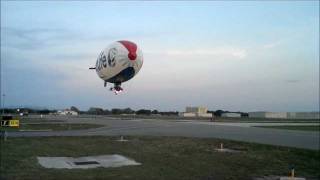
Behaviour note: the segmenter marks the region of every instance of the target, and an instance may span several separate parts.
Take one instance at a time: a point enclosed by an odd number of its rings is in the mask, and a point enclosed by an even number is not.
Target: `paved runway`
[[[206,122],[193,120],[189,121],[181,120],[166,120],[146,119],[124,120],[108,117],[99,117],[95,118],[85,117],[68,117],[67,119],[62,117],[55,117],[55,120],[61,120],[62,119],[69,123],[86,123],[101,124],[106,126],[100,128],[84,130],[61,131],[25,132],[8,132],[8,137],[35,136],[86,136],[103,135],[107,136],[124,135],[140,135],[163,136],[177,136],[190,137],[213,138],[219,138],[267,144],[319,150],[319,132],[272,129],[251,127],[252,126],[262,125],[260,123],[234,123],[212,122]],[[287,125],[285,122],[280,125]]]

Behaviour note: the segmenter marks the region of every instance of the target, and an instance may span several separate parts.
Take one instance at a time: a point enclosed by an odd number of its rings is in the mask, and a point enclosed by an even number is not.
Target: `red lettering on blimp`
[[[135,43],[128,41],[122,40],[124,41],[117,41],[119,42],[129,51],[128,56],[129,59],[133,61],[134,60],[137,58],[137,54],[136,53],[137,49],[137,45]]]

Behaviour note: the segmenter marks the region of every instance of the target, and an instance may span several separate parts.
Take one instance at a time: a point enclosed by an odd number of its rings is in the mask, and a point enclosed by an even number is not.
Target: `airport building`
[[[262,111],[258,112],[249,112],[249,118],[271,118],[288,119],[319,119],[319,112],[267,112]]]
[[[78,115],[78,112],[69,110],[64,110],[62,111],[58,111],[57,114],[60,115]]]
[[[212,117],[212,113],[207,113],[207,110],[209,110],[205,107],[186,107],[186,112],[179,113],[180,116],[185,117],[207,117],[211,118]]]
[[[288,112],[287,114],[287,118],[290,119],[320,119],[319,112]]]
[[[227,117],[236,118],[240,118],[241,116],[241,114],[239,113],[234,113],[228,112],[230,113],[223,113],[222,112],[221,117]]]
[[[268,112],[261,111],[257,112],[250,112],[248,113],[250,118],[283,118],[283,119],[287,118],[287,113],[285,112]]]
[[[207,110],[209,110],[205,107],[186,107],[186,112],[189,113],[197,113],[202,114],[207,113]]]

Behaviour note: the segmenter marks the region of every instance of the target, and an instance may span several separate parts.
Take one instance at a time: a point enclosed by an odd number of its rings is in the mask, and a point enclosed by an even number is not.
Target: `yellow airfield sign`
[[[9,126],[12,127],[19,127],[19,120],[9,120]]]
[[[20,125],[20,121],[15,119],[10,119],[12,120],[1,120],[1,126],[4,127],[12,127],[19,128]]]

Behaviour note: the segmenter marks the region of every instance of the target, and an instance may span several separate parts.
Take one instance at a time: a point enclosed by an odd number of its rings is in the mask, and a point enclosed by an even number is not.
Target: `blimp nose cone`
[[[128,58],[132,61],[136,59],[137,58],[137,54],[132,52],[133,53],[129,53],[128,56]]]

